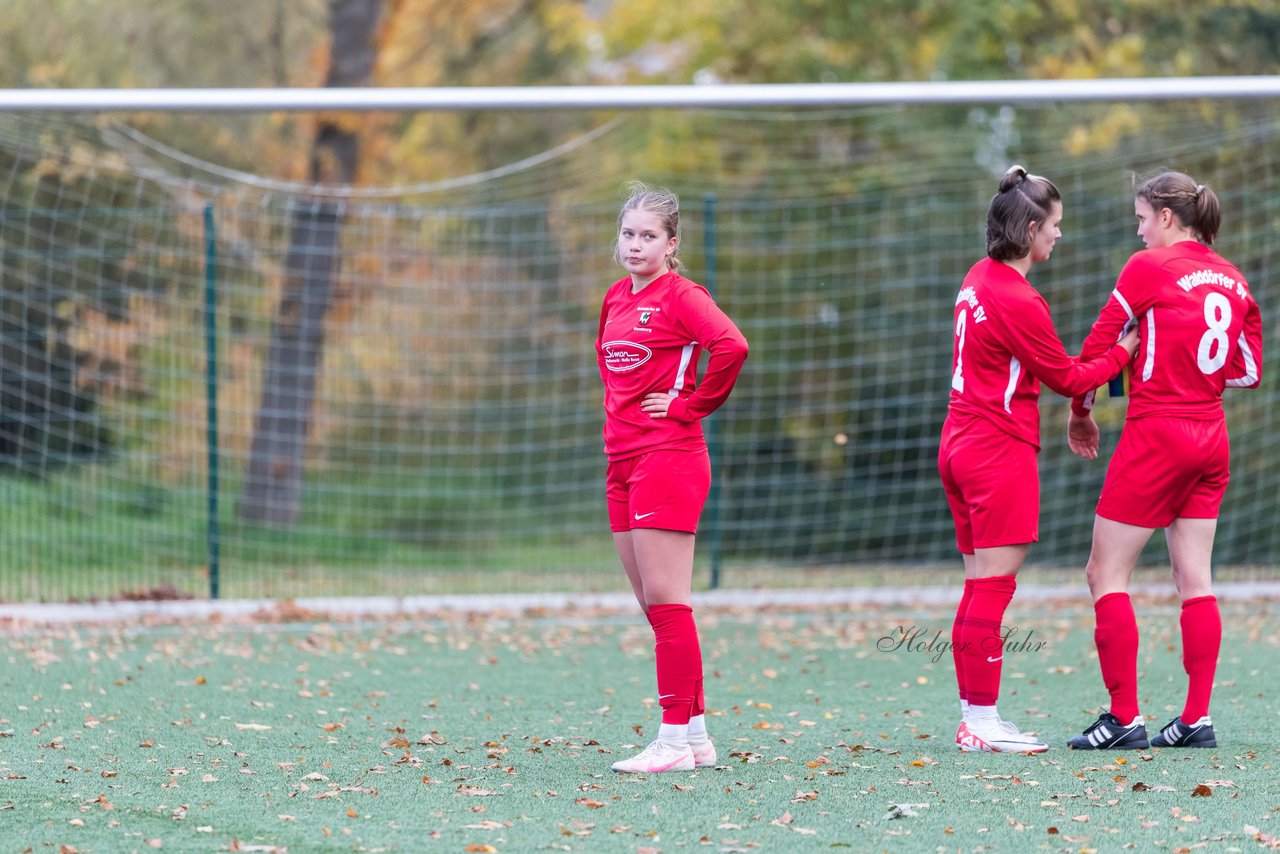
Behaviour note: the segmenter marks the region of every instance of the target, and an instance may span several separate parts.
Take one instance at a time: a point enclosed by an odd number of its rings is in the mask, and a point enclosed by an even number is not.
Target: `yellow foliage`
[[[136,294],[130,297],[126,321],[118,321],[91,307],[80,305],[75,308],[76,323],[69,332],[68,342],[78,354],[77,385],[83,388],[92,386],[100,397],[109,398],[146,393],[147,389],[137,355],[139,348],[163,337],[168,331],[167,320],[152,300]],[[73,304],[68,301],[59,307],[60,311]]]
[[[918,75],[922,77],[930,75],[937,67],[942,51],[942,47],[938,39],[932,37],[924,36],[914,41],[912,52],[912,63]]]
[[[1094,152],[1110,150],[1124,136],[1141,133],[1143,129],[1141,117],[1133,108],[1125,104],[1116,104],[1108,107],[1100,119],[1088,126],[1078,126],[1074,128],[1068,138],[1065,146],[1068,153],[1074,156],[1080,156]]]
[[[1185,47],[1175,53],[1174,60],[1174,66],[1176,74],[1184,76],[1190,75],[1194,72],[1195,64],[1195,59],[1194,52],[1191,48]]]
[[[53,87],[65,85],[68,69],[65,59],[33,65],[29,68],[26,75],[31,87]]]

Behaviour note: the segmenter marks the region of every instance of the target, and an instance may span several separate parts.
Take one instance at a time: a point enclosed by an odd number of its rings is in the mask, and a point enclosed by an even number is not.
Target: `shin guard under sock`
[[[1127,724],[1139,715],[1137,684],[1137,660],[1139,644],[1139,634],[1134,610],[1129,595],[1123,591],[1104,595],[1095,602],[1095,639],[1103,681],[1110,696],[1110,712],[1120,721]]]
[[[1189,680],[1186,701],[1180,718],[1184,723],[1192,724],[1208,714],[1215,673],[1220,650],[1222,631],[1221,617],[1215,595],[1191,598],[1183,602],[1180,618],[1183,652],[1183,664]]]
[[[963,591],[956,613],[951,632],[952,655],[955,668],[958,689],[962,710],[968,703],[968,692],[964,674],[964,668],[963,657],[961,653],[961,638],[965,615],[972,598],[972,579],[965,579]]]
[[[691,606],[680,604],[659,604],[650,607],[647,615],[655,636],[655,659],[659,700],[662,710],[662,723],[687,725],[699,695],[699,687],[702,677],[702,666],[700,648]]]
[[[972,579],[972,595],[959,634],[962,647],[963,669],[967,699],[971,706],[995,706],[998,700],[1003,652],[1003,636],[1001,627],[1005,611],[1016,590],[1016,575],[1010,574]]]

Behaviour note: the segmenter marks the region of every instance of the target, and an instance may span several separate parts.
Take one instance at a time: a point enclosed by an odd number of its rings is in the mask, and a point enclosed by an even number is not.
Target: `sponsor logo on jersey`
[[[645,311],[641,313],[638,321],[640,325],[647,325],[651,317],[651,311]]]
[[[647,362],[652,356],[652,352],[649,348],[637,343],[625,341],[611,341],[603,344],[603,349],[606,368],[613,372],[624,372],[632,370]]]

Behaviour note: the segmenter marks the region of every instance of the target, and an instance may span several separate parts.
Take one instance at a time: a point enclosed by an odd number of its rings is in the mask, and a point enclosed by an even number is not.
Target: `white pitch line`
[[[430,595],[399,597],[343,597],[294,599],[135,601],[86,604],[54,603],[17,603],[0,605],[0,619],[25,624],[93,623],[128,621],[146,616],[164,619],[228,617],[248,617],[257,612],[275,614],[280,602],[291,601],[297,609],[322,615],[388,616],[446,612],[466,613],[517,612],[535,610],[610,609],[628,611],[637,607],[630,593],[532,593],[508,594]],[[743,590],[728,589],[694,593],[694,606],[759,608],[878,605],[887,606],[950,605],[959,599],[958,585],[922,587]],[[1214,594],[1224,602],[1280,598],[1280,581],[1221,582],[1214,585]],[[1019,602],[1078,599],[1082,606],[1090,601],[1084,581],[1073,585],[1019,585],[1016,597]],[[1129,591],[1137,595],[1173,597],[1172,584],[1134,584]]]

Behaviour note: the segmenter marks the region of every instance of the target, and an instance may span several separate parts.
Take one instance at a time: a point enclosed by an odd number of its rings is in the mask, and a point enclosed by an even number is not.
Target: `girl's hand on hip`
[[[676,399],[676,395],[656,392],[647,394],[642,400],[640,405],[642,410],[649,414],[651,418],[665,418],[672,401]]]

